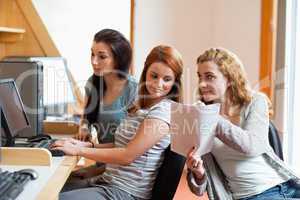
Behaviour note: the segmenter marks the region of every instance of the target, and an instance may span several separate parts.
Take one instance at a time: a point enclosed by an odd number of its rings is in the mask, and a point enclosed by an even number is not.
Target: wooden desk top
[[[25,187],[23,192],[18,196],[17,200],[35,200],[33,199],[40,200],[51,200],[58,199],[58,195],[60,191],[67,179],[72,170],[76,165],[78,161],[78,157],[74,156],[66,156],[62,157],[52,157],[52,166],[40,166],[34,165],[36,166],[20,165],[0,165],[1,169],[11,171],[27,168],[31,168],[37,171],[39,175],[39,178],[33,181],[30,181]]]

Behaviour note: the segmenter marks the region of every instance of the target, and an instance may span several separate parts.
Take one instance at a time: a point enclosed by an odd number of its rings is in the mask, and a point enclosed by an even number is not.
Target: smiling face
[[[199,91],[201,96],[201,100],[206,103],[211,102],[224,102],[225,96],[226,91],[229,85],[227,80],[218,68],[218,65],[211,61],[206,61],[208,62],[199,63],[197,72],[199,80]]]
[[[103,75],[108,73],[112,73],[115,67],[115,64],[113,55],[111,49],[106,43],[101,42],[95,43],[97,42],[93,42],[91,50],[91,61],[93,68],[94,74],[98,76],[103,76]]]
[[[175,82],[175,75],[171,68],[167,65],[161,62],[153,62],[149,67],[146,73],[146,87],[148,94],[152,100],[159,100],[168,95],[172,88]]]

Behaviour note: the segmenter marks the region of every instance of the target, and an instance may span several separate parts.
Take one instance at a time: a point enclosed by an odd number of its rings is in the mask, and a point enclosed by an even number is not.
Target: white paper
[[[189,151],[193,146],[197,148],[197,153],[202,155],[211,151],[213,145],[213,141],[215,136],[215,130],[218,120],[219,112],[220,108],[220,104],[202,105],[188,105],[176,103],[175,102],[171,104],[171,147],[172,151],[180,154],[186,156]]]

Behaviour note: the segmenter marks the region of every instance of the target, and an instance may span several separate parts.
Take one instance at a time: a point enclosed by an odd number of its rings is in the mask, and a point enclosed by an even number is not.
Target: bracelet
[[[93,142],[92,141],[88,141],[92,144],[92,147],[90,148],[95,148],[95,146]]]

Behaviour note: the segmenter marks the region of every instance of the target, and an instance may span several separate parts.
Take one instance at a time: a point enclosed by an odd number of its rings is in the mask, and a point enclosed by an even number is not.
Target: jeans
[[[103,185],[101,186],[95,187],[91,187],[79,189],[61,193],[59,195],[59,200],[143,200],[132,195],[122,190],[112,186],[108,185]]]
[[[271,188],[259,194],[250,197],[239,199],[242,200],[298,200],[296,199],[300,200],[300,188],[294,185],[291,181],[287,181],[287,182],[282,183]]]

